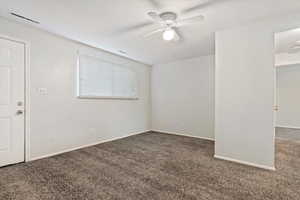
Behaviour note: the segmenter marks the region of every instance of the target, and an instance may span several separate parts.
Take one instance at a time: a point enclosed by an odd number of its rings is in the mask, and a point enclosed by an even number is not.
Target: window
[[[79,98],[105,98],[128,99],[138,99],[137,88],[137,73],[128,67],[102,60],[96,57],[84,55],[80,55],[78,65],[78,73],[77,94]]]

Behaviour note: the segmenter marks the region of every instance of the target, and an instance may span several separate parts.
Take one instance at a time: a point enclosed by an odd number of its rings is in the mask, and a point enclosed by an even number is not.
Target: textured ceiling
[[[136,60],[149,64],[155,64],[168,62],[176,60],[211,54],[214,54],[214,32],[218,30],[237,25],[248,23],[255,20],[282,14],[287,14],[299,11],[300,7],[300,0],[155,0],[87,0],[89,1],[78,0],[0,0],[0,15],[18,21],[22,21],[9,15],[10,12],[15,12],[38,21],[42,24],[35,26],[71,39],[127,57]],[[162,40],[160,35],[155,35],[149,38],[143,38],[144,34],[157,28],[156,24],[139,29],[136,31],[124,31],[133,26],[141,27],[141,26],[152,22],[146,13],[150,11],[155,11],[159,12],[170,11],[176,12],[181,17],[188,17],[201,14],[205,16],[205,21],[191,26],[186,26],[179,29],[183,37],[183,41],[176,43],[169,43]],[[127,54],[120,53],[120,50],[126,52]]]

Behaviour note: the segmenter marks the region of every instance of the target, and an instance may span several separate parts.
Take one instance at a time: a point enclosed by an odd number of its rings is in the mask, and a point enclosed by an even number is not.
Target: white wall
[[[215,151],[215,156],[221,158],[244,163],[251,164],[269,169],[274,167],[274,128],[275,123],[273,111],[275,85],[274,54],[274,33],[282,31],[299,26],[300,15],[296,14],[287,16],[281,16],[274,18],[218,32],[216,35],[216,101],[215,136],[216,140]]]
[[[208,56],[206,57],[202,57],[174,62],[173,63],[163,64],[153,66],[152,75],[152,128],[159,131],[166,132],[189,135],[199,137],[214,139],[214,60],[214,56]]]
[[[33,159],[47,155],[90,144],[128,135],[134,133],[150,130],[150,67],[92,48],[38,30],[31,27],[4,20],[0,17],[0,34],[25,40],[31,43],[30,90],[31,106],[30,110],[31,114],[30,149],[30,157]],[[140,99],[136,101],[120,100],[84,100],[76,98],[75,76],[77,53],[78,50],[94,54],[106,60],[110,60],[116,63],[121,63],[130,66],[138,72],[139,78],[139,83]],[[38,88],[47,88],[49,94],[45,95],[40,95],[37,91]]]
[[[279,110],[276,115],[277,120],[276,121],[276,126],[281,127],[291,127],[300,128],[300,71],[300,64],[295,65],[280,67],[277,68],[277,99],[279,107]]]

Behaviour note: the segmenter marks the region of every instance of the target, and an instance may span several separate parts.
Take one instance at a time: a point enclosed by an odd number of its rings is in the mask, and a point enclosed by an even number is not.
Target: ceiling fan
[[[156,10],[154,11],[149,11],[147,14],[152,21],[150,22],[146,22],[133,26],[127,27],[118,31],[118,34],[122,32],[126,32],[135,31],[139,29],[143,29],[147,27],[152,26],[156,24],[159,25],[156,29],[145,34],[144,35],[145,37],[149,37],[155,34],[162,34],[162,38],[166,41],[178,41],[182,40],[181,27],[195,24],[201,22],[206,18],[202,15],[197,14],[190,17],[181,17],[183,16],[194,12],[198,10],[205,9],[209,7],[218,4],[223,3],[234,0],[209,0],[201,1],[201,3],[194,6],[190,8],[184,9],[181,10],[180,15],[177,13],[169,11],[170,12],[157,12],[157,10],[164,10],[162,4],[165,3],[170,3],[174,1],[174,0],[166,2],[161,1],[157,0],[146,0],[152,8],[151,10]]]
[[[200,15],[188,18],[182,19],[178,19],[178,15],[176,13],[172,12],[168,12],[158,13],[152,11],[147,13],[150,18],[156,23],[160,25],[161,27],[146,34],[145,37],[148,37],[154,34],[162,32],[162,36],[165,41],[178,41],[182,38],[181,37],[178,31],[178,28],[183,26],[192,25],[192,24],[200,22],[204,20],[204,16]]]

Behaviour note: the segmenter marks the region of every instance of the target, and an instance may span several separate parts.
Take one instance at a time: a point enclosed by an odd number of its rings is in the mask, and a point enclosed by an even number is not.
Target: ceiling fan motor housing
[[[174,23],[175,23],[175,22],[177,18],[177,14],[173,12],[165,12],[163,13],[162,13],[159,15],[162,20],[167,24],[171,24],[170,25]]]

